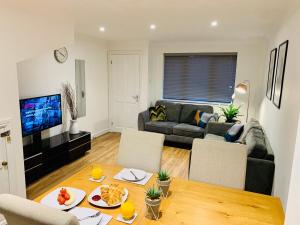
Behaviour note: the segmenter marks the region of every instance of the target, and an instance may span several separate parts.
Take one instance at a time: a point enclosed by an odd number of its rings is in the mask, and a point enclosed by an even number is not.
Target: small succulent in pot
[[[162,170],[160,171],[159,171],[157,179],[157,183],[160,191],[161,190],[162,191],[162,195],[165,197],[169,196],[168,195],[170,185],[171,181],[169,174],[168,175],[167,171]]]
[[[147,208],[147,217],[148,215],[150,219],[153,219],[158,220],[159,216],[159,212],[161,201],[161,191],[157,188],[153,186],[154,187],[150,187],[146,192],[146,196],[145,201]]]

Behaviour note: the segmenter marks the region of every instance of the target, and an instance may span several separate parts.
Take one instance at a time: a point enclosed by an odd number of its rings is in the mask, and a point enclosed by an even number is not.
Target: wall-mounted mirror
[[[75,61],[75,73],[76,91],[76,98],[78,113],[78,117],[82,117],[86,116],[86,98],[85,79],[85,60],[81,60],[77,59]]]

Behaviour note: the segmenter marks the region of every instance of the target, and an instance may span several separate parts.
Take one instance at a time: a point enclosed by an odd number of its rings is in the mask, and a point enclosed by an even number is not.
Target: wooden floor
[[[88,165],[98,163],[112,165],[116,164],[116,161],[120,139],[120,133],[108,133],[93,140],[92,145],[92,149],[83,157],[53,172],[34,183],[30,185],[27,189],[27,198],[33,199],[40,195],[49,189],[80,170],[84,167]],[[185,178],[187,179],[188,175],[188,167],[189,163],[190,151],[188,150],[165,146],[163,151],[162,164],[162,168],[167,171],[173,176]]]

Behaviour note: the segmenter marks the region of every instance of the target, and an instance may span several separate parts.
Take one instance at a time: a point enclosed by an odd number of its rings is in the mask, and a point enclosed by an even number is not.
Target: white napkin
[[[82,221],[78,221],[80,222],[80,225],[105,225],[109,223],[109,222],[112,218],[112,216],[105,214],[101,213],[98,217],[86,219]],[[67,212],[72,214],[77,217],[78,220],[80,220],[89,216],[95,215],[98,211],[93,209],[82,207],[76,207]]]
[[[118,214],[117,218],[115,219],[118,221],[128,224],[132,224],[136,218],[137,217],[137,213],[136,212],[131,220],[124,220],[121,214]]]
[[[125,168],[123,169],[117,174],[113,177],[113,178],[117,180],[126,181],[132,183],[138,184],[140,185],[144,185],[149,181],[153,174],[154,173],[150,173],[146,172],[146,177],[142,180],[134,182],[131,182],[123,179],[122,176],[124,174],[121,174],[125,172],[129,169]]]

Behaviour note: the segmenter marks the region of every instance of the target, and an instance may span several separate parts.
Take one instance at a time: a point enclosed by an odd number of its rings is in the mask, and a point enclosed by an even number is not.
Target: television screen
[[[20,110],[21,116],[22,132],[23,136],[26,136],[37,133],[43,130],[62,124],[61,96],[60,93],[56,95],[46,96],[27,99],[20,100]]]

